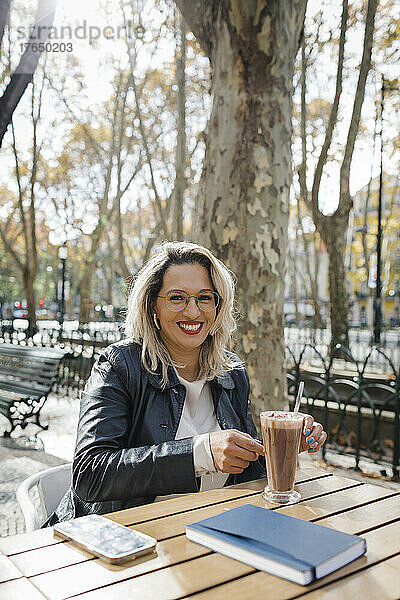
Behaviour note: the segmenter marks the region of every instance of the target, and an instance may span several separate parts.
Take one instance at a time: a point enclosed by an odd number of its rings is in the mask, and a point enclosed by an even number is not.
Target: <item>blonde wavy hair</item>
[[[216,375],[237,368],[243,368],[243,363],[235,356],[229,355],[226,350],[232,348],[232,335],[236,328],[234,300],[235,275],[205,247],[188,242],[163,242],[137,274],[129,294],[124,333],[142,346],[141,355],[142,364],[148,372],[155,373],[160,361],[162,370],[162,383],[164,388],[168,381],[167,371],[169,366],[181,368],[185,366],[175,362],[170,355],[153,320],[156,299],[163,285],[164,274],[171,265],[192,264],[199,264],[207,269],[214,289],[220,296],[216,318],[210,329],[209,334],[202,345],[199,358],[200,366],[199,378],[213,379]]]

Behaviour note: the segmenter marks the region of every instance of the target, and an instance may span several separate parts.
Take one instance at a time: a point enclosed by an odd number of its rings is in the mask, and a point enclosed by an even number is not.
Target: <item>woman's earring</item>
[[[154,311],[153,316],[153,318],[155,325],[158,330],[161,330],[161,328],[158,321],[157,320],[157,315]]]

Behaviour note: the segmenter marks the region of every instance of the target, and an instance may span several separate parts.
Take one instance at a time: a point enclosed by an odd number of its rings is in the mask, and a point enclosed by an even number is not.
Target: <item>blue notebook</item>
[[[366,552],[366,541],[361,537],[348,534],[313,523],[285,515],[276,511],[247,504],[192,524],[186,527],[186,535],[188,539],[256,568],[295,582],[304,585],[322,577],[354,560]]]

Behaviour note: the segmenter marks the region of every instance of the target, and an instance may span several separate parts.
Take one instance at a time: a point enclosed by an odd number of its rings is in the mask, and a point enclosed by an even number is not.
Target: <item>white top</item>
[[[204,379],[189,382],[177,374],[179,381],[186,387],[186,396],[183,410],[176,434],[175,440],[193,436],[193,457],[196,477],[201,477],[200,491],[223,487],[229,475],[216,470],[213,461],[209,443],[209,433],[221,430],[216,417],[211,391],[210,384]],[[155,501],[167,499],[181,495],[156,496]]]

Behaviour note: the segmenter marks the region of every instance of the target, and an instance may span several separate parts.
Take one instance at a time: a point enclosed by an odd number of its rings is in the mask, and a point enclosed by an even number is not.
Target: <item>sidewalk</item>
[[[76,397],[58,396],[51,394],[46,403],[42,413],[42,422],[49,422],[49,429],[40,433],[38,437],[43,443],[43,449],[39,450],[17,447],[14,441],[0,437],[0,537],[25,532],[24,520],[15,496],[15,492],[20,482],[27,477],[44,469],[71,461],[73,457],[76,433],[76,429],[79,413],[79,401]],[[300,467],[314,466],[334,472],[341,476],[363,481],[368,483],[382,485],[393,489],[400,490],[400,484],[381,477],[379,473],[379,467],[366,463],[361,464],[362,469],[370,472],[370,478],[364,474],[353,470],[354,458],[327,453],[330,464],[323,462],[319,454],[313,455],[303,453],[299,459]],[[2,419],[0,423],[0,436],[3,432],[6,422]],[[37,492],[33,497],[34,501],[38,504]]]
[[[76,429],[79,413],[79,400],[75,398],[50,394],[41,414],[42,423],[49,423],[49,429],[40,433],[37,438],[42,441],[43,449],[37,450],[18,446],[13,439],[0,437],[0,537],[25,532],[25,526],[24,519],[15,496],[15,492],[19,484],[27,477],[44,469],[72,461],[75,443]],[[0,436],[8,423],[1,418],[0,427]],[[33,493],[33,500],[39,505],[38,495]],[[38,429],[33,427],[27,434],[29,435]]]

